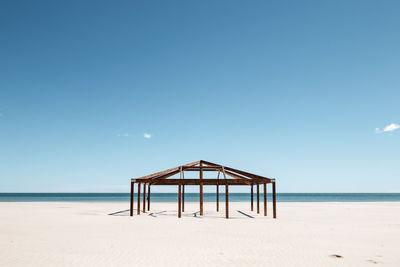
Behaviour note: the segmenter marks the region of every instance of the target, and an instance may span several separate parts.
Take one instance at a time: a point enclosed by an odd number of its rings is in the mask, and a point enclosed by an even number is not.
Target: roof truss
[[[262,176],[243,171],[218,164],[202,160],[197,161],[148,175],[138,178],[133,178],[131,182],[147,183],[157,185],[176,185],[180,184],[193,185],[201,184],[208,185],[222,184],[243,185],[247,185],[265,183],[274,183],[275,179]],[[218,172],[218,179],[213,179],[203,178],[202,172],[211,171]],[[193,179],[191,178],[184,178],[183,172],[197,172],[201,173],[200,178]],[[180,179],[167,179],[170,177],[179,173],[180,173]],[[221,172],[223,174],[223,178],[219,179]],[[227,176],[232,178],[234,179],[227,179]]]

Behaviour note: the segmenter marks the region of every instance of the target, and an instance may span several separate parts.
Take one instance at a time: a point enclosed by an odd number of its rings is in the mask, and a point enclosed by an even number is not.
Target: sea
[[[128,202],[130,199],[130,193],[0,193],[0,202]],[[400,193],[277,193],[277,201],[280,202],[400,202]],[[177,201],[178,197],[177,193],[151,193],[151,202],[172,202]],[[249,193],[229,193],[229,201],[234,202],[242,202],[249,201],[251,196]],[[185,202],[195,202],[199,201],[199,193],[185,193]],[[212,202],[216,200],[216,193],[204,193],[203,198],[205,202]],[[224,201],[224,193],[220,193],[220,201]],[[267,194],[268,201],[271,201],[271,194]],[[263,200],[263,194],[260,194],[260,200]],[[256,199],[256,195],[254,195],[254,202]],[[137,197],[135,193],[135,202]]]

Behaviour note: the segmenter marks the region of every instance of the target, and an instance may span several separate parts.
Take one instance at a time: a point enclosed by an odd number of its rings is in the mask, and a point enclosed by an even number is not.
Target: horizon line
[[[0,192],[0,194],[47,194],[45,193],[52,194],[73,194],[77,193],[82,194],[130,194],[130,192]],[[277,194],[400,194],[400,192],[277,192]],[[151,194],[177,194],[177,192],[154,192]],[[231,194],[251,194],[247,192],[231,192],[233,193],[228,193]],[[197,192],[188,192],[184,194],[200,194]],[[202,194],[215,194],[217,193],[209,192],[205,192]],[[226,194],[223,192],[219,193],[222,194]],[[264,192],[260,192],[261,195]],[[254,194],[256,194],[255,191]]]

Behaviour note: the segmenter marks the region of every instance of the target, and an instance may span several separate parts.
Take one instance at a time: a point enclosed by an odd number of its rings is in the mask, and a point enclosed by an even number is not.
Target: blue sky
[[[400,192],[400,72],[400,1],[312,1],[0,1],[0,192],[128,192],[129,179],[196,160],[202,159],[277,178],[278,192]]]

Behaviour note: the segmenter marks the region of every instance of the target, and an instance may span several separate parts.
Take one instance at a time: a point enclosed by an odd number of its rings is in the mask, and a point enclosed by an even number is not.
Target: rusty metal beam
[[[171,172],[179,170],[180,166],[172,168],[162,171],[151,174],[138,178],[139,179],[143,179],[156,178],[158,176]],[[187,163],[189,164],[182,165],[182,167],[193,166],[194,166],[200,163],[200,161],[194,161],[196,162]]]

